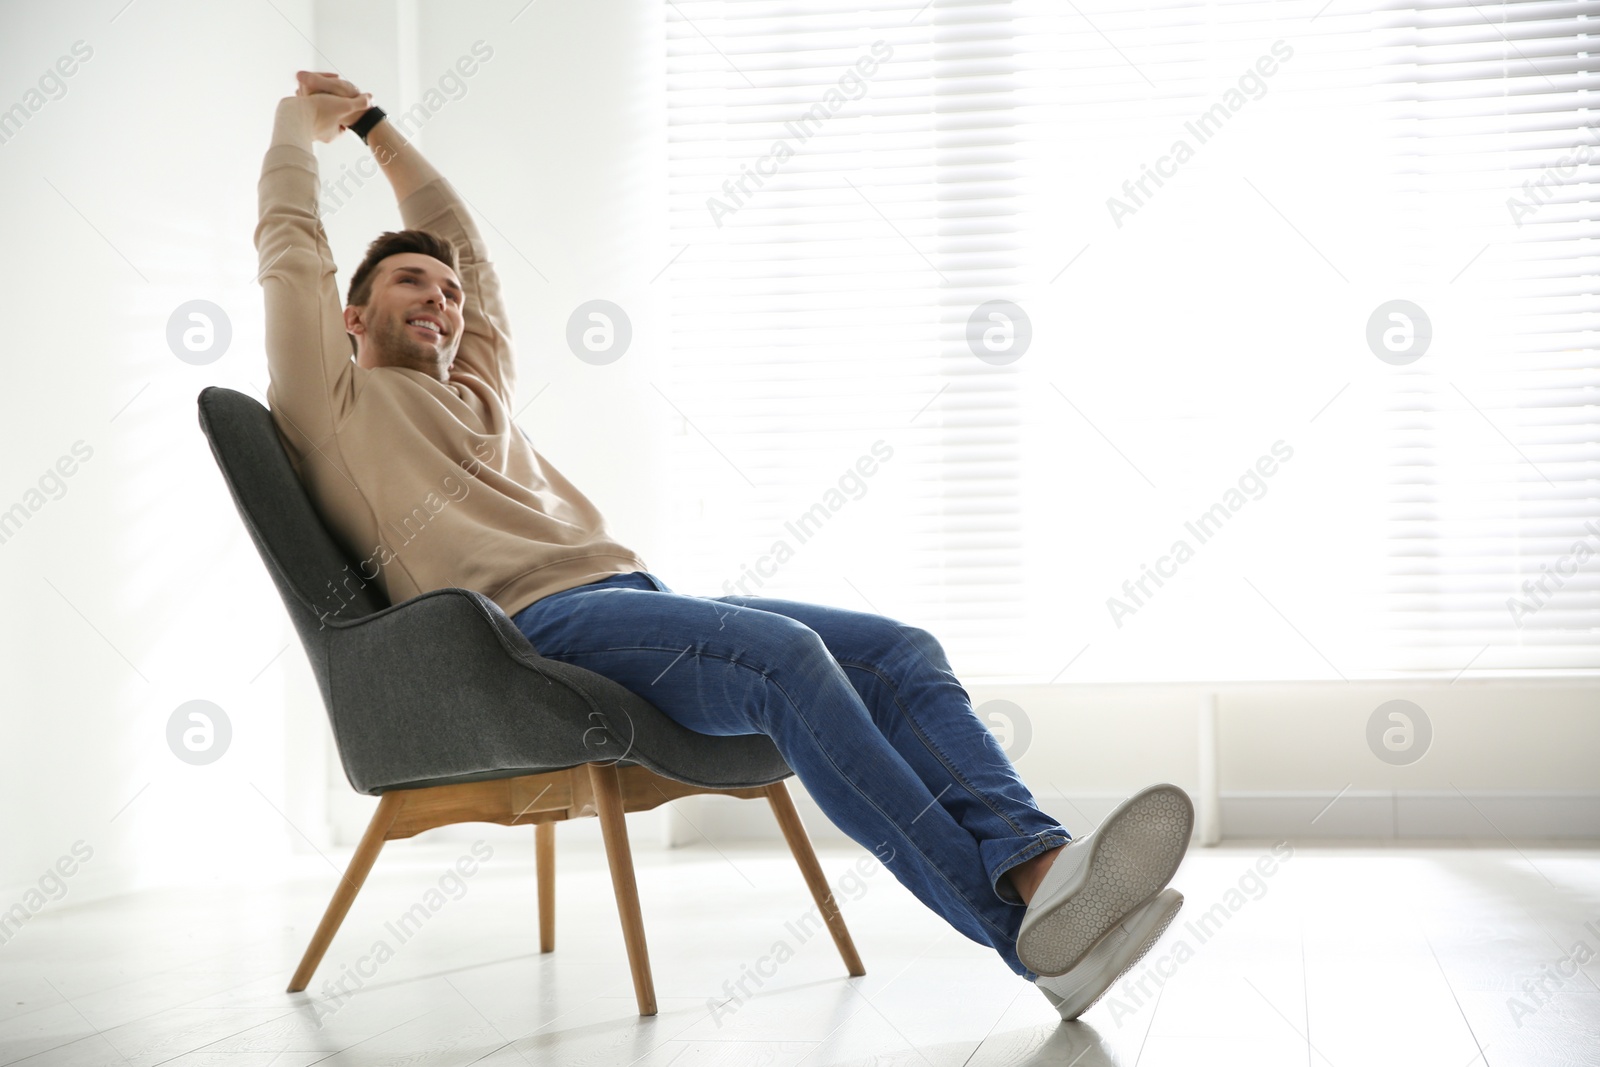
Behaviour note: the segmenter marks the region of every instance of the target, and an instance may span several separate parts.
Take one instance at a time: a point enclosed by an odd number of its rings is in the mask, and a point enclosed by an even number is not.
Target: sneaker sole
[[[1156,785],[1140,792],[1113,811],[1096,833],[1092,851],[1083,864],[1084,883],[1050,908],[1029,917],[1015,942],[1018,958],[1031,972],[1050,977],[1060,976],[1081,962],[1092,946],[1134,909],[1163,888],[1173,877],[1189,846],[1194,818],[1192,803],[1183,791],[1172,785]]]
[[[1156,925],[1138,946],[1137,950],[1089,997],[1087,989],[1074,997],[1062,998],[1046,989],[1040,988],[1065,1021],[1075,1020],[1101,999],[1121,978],[1146,956],[1167,930],[1183,907],[1184,899],[1179,894],[1168,909],[1164,911]]]

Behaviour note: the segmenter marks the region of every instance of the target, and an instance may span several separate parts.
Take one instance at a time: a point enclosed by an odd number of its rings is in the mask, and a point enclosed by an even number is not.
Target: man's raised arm
[[[366,107],[369,97],[339,98],[325,95],[285,97],[278,102],[272,142],[265,155],[258,183],[259,222],[254,234],[265,306],[265,345],[271,381],[268,392],[269,406],[289,423],[286,432],[304,455],[327,441],[354,401],[355,371],[335,279],[335,264],[318,215],[318,169],[311,142],[331,139]]]
[[[426,230],[449,240],[458,250],[459,271],[465,292],[463,304],[464,327],[454,364],[492,384],[508,406],[512,403],[516,377],[509,325],[498,277],[478,229],[466,205],[448,181],[423,156],[385,116],[367,132],[367,142],[394,191],[405,228]]]

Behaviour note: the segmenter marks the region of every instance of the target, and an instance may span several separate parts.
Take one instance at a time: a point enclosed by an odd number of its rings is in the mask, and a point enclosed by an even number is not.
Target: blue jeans
[[[698,597],[674,592],[649,571],[635,571],[548,595],[520,610],[512,620],[542,656],[578,665],[614,680],[690,730],[711,735],[767,734],[827,817],[852,839],[872,851],[908,890],[967,937],[995,949],[1013,971],[1032,981],[1036,976],[1018,960],[1014,946],[1026,906],[1002,875],[1012,867],[1071,839],[1067,829],[1041,810],[989,728],[978,718],[936,639],[926,631],[874,614],[759,596]]]

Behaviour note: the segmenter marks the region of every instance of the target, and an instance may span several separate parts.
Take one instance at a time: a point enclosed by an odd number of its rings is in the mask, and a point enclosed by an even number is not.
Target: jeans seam
[[[918,738],[946,769],[969,793],[1009,826],[1016,837],[1030,836],[1023,833],[1018,825],[1005,813],[996,808],[989,798],[976,789],[922,730],[900,698],[899,688],[875,667],[867,664],[840,660],[842,667],[859,669],[878,677],[893,693],[896,707],[900,709],[903,718]]]
[[[834,768],[840,780],[846,783],[891,826],[898,830],[912,848],[921,853],[908,831],[903,828],[845,775],[823,745],[821,736],[814,731],[804,715],[797,715],[819,750]],[[968,898],[960,887],[951,882],[939,865],[928,858],[928,866],[954,894],[957,898],[966,902],[974,916],[985,926],[993,930],[1003,942],[1010,939],[1010,935],[986,916],[981,906]],[[773,680],[772,675],[749,665],[712,653],[696,653],[707,658],[715,659],[758,674],[780,692],[785,700],[798,712],[799,706],[779,682]],[[554,655],[579,655],[616,651],[683,651],[671,648],[629,645],[587,651],[569,650]]]

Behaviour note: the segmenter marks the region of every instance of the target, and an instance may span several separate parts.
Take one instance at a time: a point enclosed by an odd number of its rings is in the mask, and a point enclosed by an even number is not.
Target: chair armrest
[[[595,698],[595,683],[613,687],[623,700],[637,699],[614,682],[564,663],[543,659],[499,607],[479,592],[462,588],[440,588],[354,620],[329,620],[330,717],[348,780],[362,794],[443,778],[473,779],[557,769],[621,756],[631,732],[625,722],[618,734]]]

